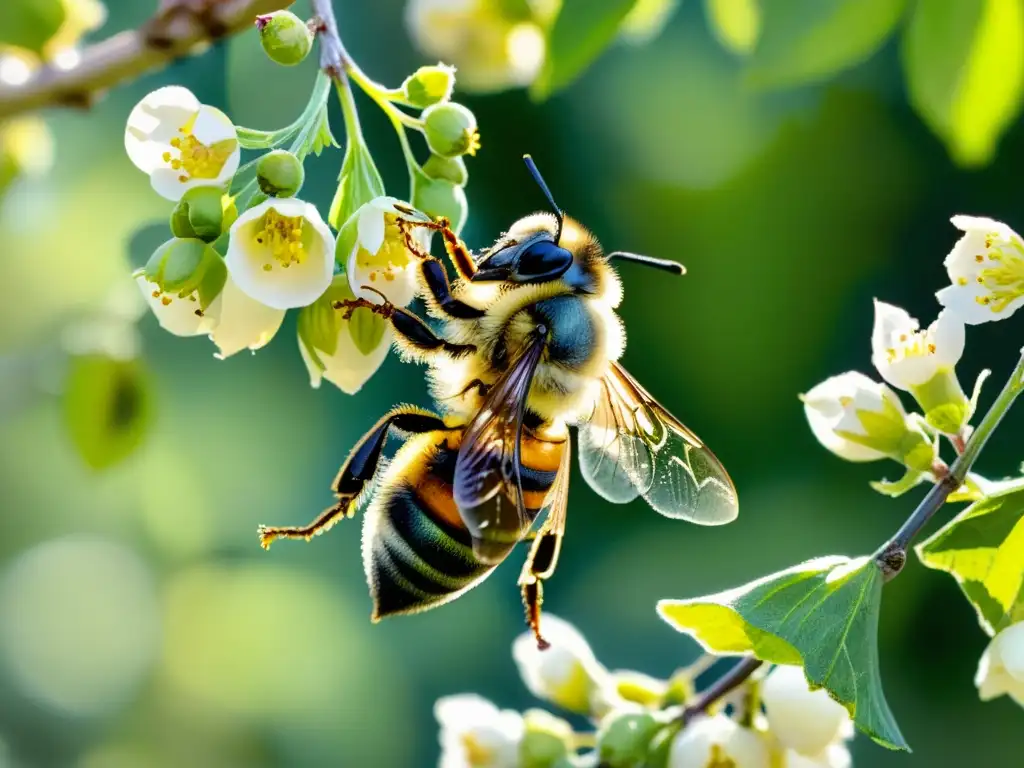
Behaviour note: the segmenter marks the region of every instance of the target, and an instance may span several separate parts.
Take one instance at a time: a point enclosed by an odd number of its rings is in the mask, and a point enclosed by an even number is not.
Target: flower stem
[[[968,473],[993,432],[1024,387],[1024,356],[1022,356],[1004,387],[966,443],[947,473],[928,493],[896,533],[875,555],[875,560],[882,569],[886,580],[893,578],[903,569],[909,544],[947,500],[964,482]]]

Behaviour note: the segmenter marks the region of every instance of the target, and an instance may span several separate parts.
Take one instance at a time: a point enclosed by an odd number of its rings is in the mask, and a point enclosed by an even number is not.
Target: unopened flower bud
[[[426,139],[429,147],[433,153],[446,157],[454,157],[467,154],[474,155],[480,146],[476,117],[469,109],[459,103],[446,102],[428,107],[422,114]]]
[[[261,45],[270,59],[276,63],[286,66],[294,66],[303,61],[311,49],[313,40],[313,33],[305,22],[293,13],[282,10],[257,17],[255,22],[260,34]]]
[[[170,220],[170,228],[173,235],[178,238],[198,239],[207,242],[213,242],[229,227],[237,215],[237,211],[220,187],[192,187],[187,191],[173,209]]]
[[[543,710],[532,709],[525,712],[523,717],[525,729],[519,752],[519,768],[553,768],[570,753],[573,741],[573,731],[569,723]]]
[[[464,187],[468,180],[468,174],[463,157],[446,158],[436,154],[432,154],[422,167],[423,172],[431,179],[443,179]]]
[[[598,732],[598,749],[600,764],[609,768],[636,768],[645,764],[645,759],[652,740],[663,726],[649,713],[634,713],[613,713],[604,719]]]
[[[468,201],[463,187],[445,179],[432,179],[417,173],[413,186],[412,205],[429,216],[447,218],[453,231],[459,233],[466,220],[468,212]]]
[[[781,665],[774,668],[767,677],[762,687],[762,698],[770,730],[784,746],[811,757],[822,753],[828,745],[840,738],[844,727],[850,718],[847,710],[831,698],[823,689],[811,690],[802,668],[797,666]]]
[[[295,196],[301,188],[304,181],[304,170],[302,162],[293,154],[284,150],[274,150],[262,156],[257,163],[257,182],[262,192],[269,196],[282,198]]]
[[[816,438],[833,453],[849,461],[871,461],[888,457],[896,460],[915,470],[929,471],[936,455],[934,446],[919,426],[909,418],[895,392],[885,385],[874,381],[862,374],[852,371],[827,379],[802,396],[808,421]]]
[[[412,106],[422,109],[450,99],[455,82],[454,68],[441,64],[421,67],[404,81],[402,87],[403,96]]]

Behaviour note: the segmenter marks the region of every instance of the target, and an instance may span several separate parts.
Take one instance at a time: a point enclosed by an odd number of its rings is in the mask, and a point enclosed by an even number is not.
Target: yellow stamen
[[[492,751],[484,747],[477,742],[471,734],[467,733],[461,737],[461,741],[467,761],[470,766],[484,766],[489,765],[492,761],[493,756]]]
[[[988,307],[995,313],[1004,312],[1009,305],[1024,295],[1024,256],[1015,246],[1016,253],[995,249],[990,257],[993,264],[981,270],[975,280],[989,290],[986,295],[975,297],[978,303]]]
[[[163,153],[163,160],[168,163],[172,169],[185,171],[177,179],[183,183],[191,179],[216,179],[220,174],[225,164],[237,147],[237,140],[231,137],[208,146],[199,141],[191,131],[198,113],[184,125],[178,129],[182,136],[170,140],[169,145],[178,150],[180,156],[173,159],[170,152]]]
[[[957,281],[959,285],[964,286],[968,285],[969,281],[966,277],[960,277]]]
[[[257,234],[256,242],[268,248],[275,260],[283,266],[287,267],[294,263],[299,265],[306,259],[306,252],[302,242],[303,228],[305,221],[301,216],[292,217],[282,216],[272,207],[263,218],[263,229]],[[265,264],[263,268],[268,271],[272,268],[270,264]]]
[[[736,763],[724,753],[721,745],[713,744],[711,750],[710,760],[704,768],[736,768]]]

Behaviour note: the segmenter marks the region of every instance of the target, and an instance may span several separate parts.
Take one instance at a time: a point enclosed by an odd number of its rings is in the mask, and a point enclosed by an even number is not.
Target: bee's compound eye
[[[565,273],[572,264],[573,256],[567,249],[561,247],[549,240],[542,240],[530,244],[521,254],[516,272],[521,282],[541,282],[554,279]]]

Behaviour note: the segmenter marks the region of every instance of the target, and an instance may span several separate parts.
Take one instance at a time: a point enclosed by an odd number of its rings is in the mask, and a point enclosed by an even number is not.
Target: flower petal
[[[360,246],[372,254],[376,254],[383,244],[385,236],[385,214],[379,207],[372,204],[362,206],[358,213],[358,241]]]
[[[216,324],[209,336],[218,348],[217,358],[224,359],[246,348],[255,351],[266,345],[278,331],[284,319],[285,311],[266,306],[248,296],[228,277],[221,294],[208,312],[216,315]]]
[[[381,343],[368,355],[364,355],[355,345],[348,330],[347,323],[342,323],[338,338],[336,352],[330,356],[318,354],[325,367],[321,377],[334,384],[345,394],[356,394],[381,366],[388,355],[393,337],[390,326],[386,327]],[[311,370],[311,385],[313,377]]]
[[[178,134],[178,129],[189,122],[200,108],[200,103],[188,89],[180,86],[166,86],[149,93],[133,109],[127,121],[125,137],[125,147],[130,160],[141,170],[148,173],[162,163],[161,155],[166,149],[170,140]]]
[[[928,335],[934,345],[935,350],[934,359],[942,366],[952,368],[958,363],[962,356],[965,345],[965,329],[963,321],[955,313],[948,311],[942,311],[928,329]]]
[[[193,336],[209,333],[214,321],[207,312],[203,315],[196,314],[199,304],[187,298],[160,295],[160,287],[140,275],[136,278],[136,282],[161,327],[175,336]]]

